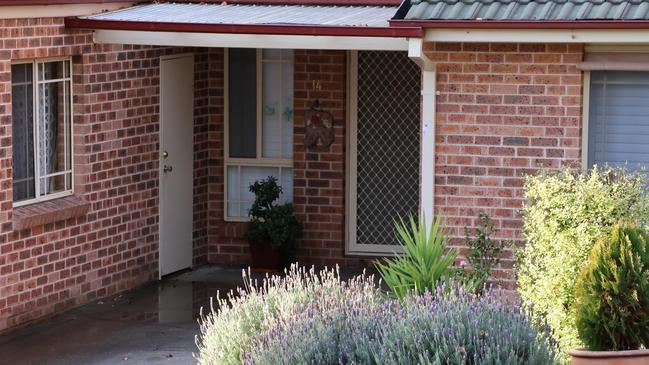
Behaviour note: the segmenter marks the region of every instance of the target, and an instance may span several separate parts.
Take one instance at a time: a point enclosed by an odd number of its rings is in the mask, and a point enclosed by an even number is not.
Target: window
[[[13,198],[16,205],[22,205],[36,201],[57,197],[69,194],[72,190],[71,97],[71,64],[69,60],[48,61],[13,64],[11,68],[12,76],[12,117],[13,159]]]
[[[649,145],[647,141],[649,137],[649,72],[613,71],[595,71],[590,74],[590,88],[588,126],[588,144],[587,149],[588,166],[606,163],[613,166],[621,166],[625,165],[632,170],[644,166],[649,168]]]
[[[226,185],[225,214],[228,219],[245,219],[255,196],[249,192],[249,185],[258,180],[271,176],[276,177],[283,189],[282,202],[292,202],[293,176],[292,163],[293,151],[293,50],[277,50],[229,49],[226,56],[227,70],[227,119],[226,128],[227,142],[225,152]]]

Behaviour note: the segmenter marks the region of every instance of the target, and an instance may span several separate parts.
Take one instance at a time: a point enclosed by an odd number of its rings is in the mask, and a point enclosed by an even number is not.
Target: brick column
[[[294,199],[296,215],[304,227],[304,238],[299,242],[298,257],[304,264],[310,263],[324,265],[340,264],[344,257],[345,231],[345,144],[346,106],[346,53],[342,51],[301,50],[295,52],[295,106],[294,151]],[[322,109],[334,115],[335,142],[330,146],[305,148],[305,113],[317,99]]]

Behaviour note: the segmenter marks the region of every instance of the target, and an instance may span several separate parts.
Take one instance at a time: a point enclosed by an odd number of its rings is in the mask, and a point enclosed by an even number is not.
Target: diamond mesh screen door
[[[406,52],[378,51],[358,51],[350,55],[350,100],[348,204],[349,208],[348,250],[352,253],[391,253],[395,250],[394,220],[418,211],[419,197],[420,101],[420,70],[408,57]]]

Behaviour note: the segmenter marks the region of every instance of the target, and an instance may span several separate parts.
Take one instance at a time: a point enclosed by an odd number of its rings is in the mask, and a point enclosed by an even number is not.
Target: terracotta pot
[[[270,243],[264,242],[249,242],[252,261],[252,268],[256,270],[265,271],[277,271],[283,268],[288,261],[287,255],[282,251],[271,246]]]
[[[588,351],[579,349],[575,349],[567,352],[572,358],[571,364],[574,365],[645,365],[649,364],[649,350],[608,351]]]

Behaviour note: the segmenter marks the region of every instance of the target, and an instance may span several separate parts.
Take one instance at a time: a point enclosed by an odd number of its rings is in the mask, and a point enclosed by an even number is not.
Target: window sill
[[[17,207],[13,209],[13,226],[14,230],[21,230],[65,220],[72,218],[81,216],[87,213],[90,208],[90,203],[77,196],[72,195],[67,197],[36,203],[29,205]]]
[[[250,221],[251,220],[250,218],[236,217],[224,217],[224,221],[230,223],[246,223]]]

